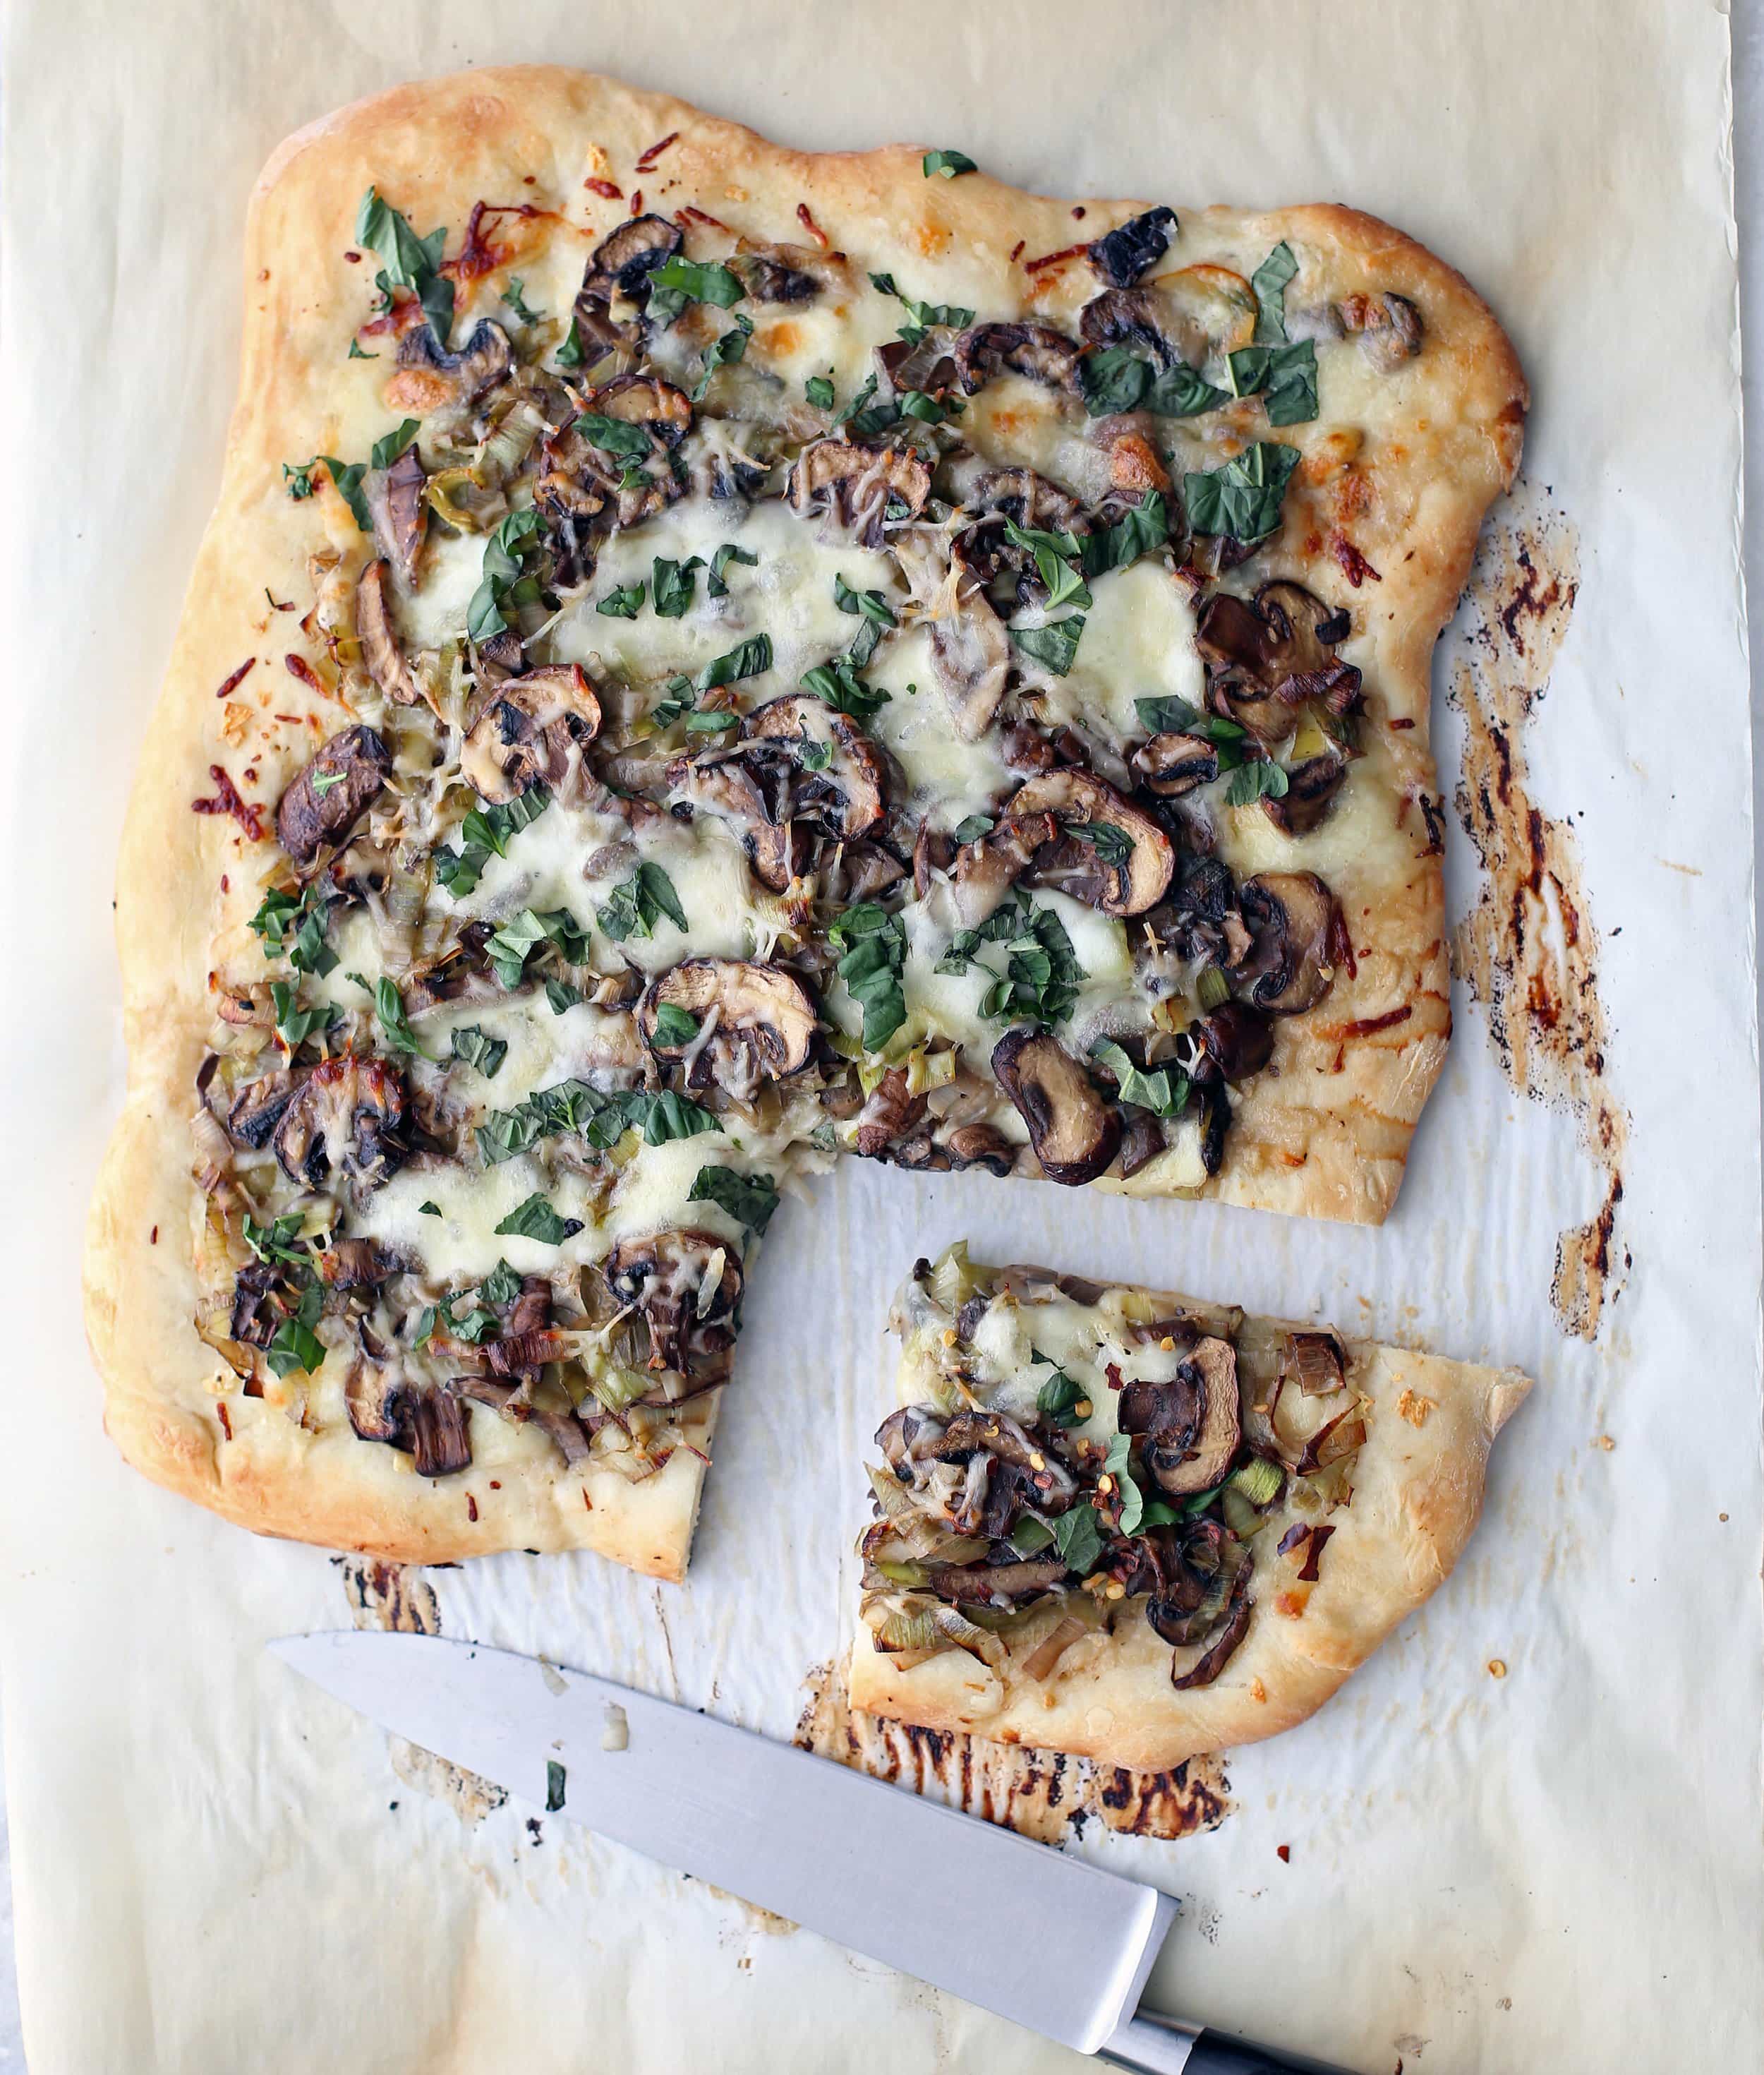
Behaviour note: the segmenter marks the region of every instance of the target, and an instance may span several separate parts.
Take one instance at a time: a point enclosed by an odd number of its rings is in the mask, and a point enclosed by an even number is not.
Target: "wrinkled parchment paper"
[[[1085,1833],[1073,1843],[1183,1898],[1153,1995],[1170,2007],[1373,2070],[1663,2068],[1687,2036],[1707,2065],[1756,2066],[1764,2046],[1759,1866],[1759,1174],[1726,19],[1715,6],[1630,0],[1190,6],[675,5],[110,5],[18,0],[7,23],[4,315],[12,535],[4,774],[6,1160],[4,1694],[26,2040],[33,2075],[406,2071],[1054,2069],[1062,2052],[532,1811],[487,1798],[302,1686],[259,1648],[278,1632],[400,1616],[582,1664],[782,1736],[846,1632],[862,1445],[888,1402],[887,1294],[915,1255],[967,1233],[979,1254],[1135,1277],[1530,1369],[1540,1387],[1497,1452],[1486,1524],[1449,1586],[1308,1726],[1229,1759],[1229,1812],[1216,1829],[1173,1845]],[[238,246],[249,184],[281,135],[340,102],[408,77],[514,58],[598,66],[812,147],[922,138],[1044,191],[1263,203],[1340,198],[1389,217],[1461,266],[1513,331],[1537,398],[1522,493],[1495,521],[1473,604],[1441,652],[1438,687],[1459,956],[1458,1033],[1394,1219],[1380,1232],[847,1166],[778,1217],[758,1274],[688,1587],[659,1588],[582,1555],[374,1581],[315,1551],[257,1542],[149,1488],[109,1451],[76,1319],[83,1203],[122,1085],[109,916],[112,837],[217,474],[235,373]],[[928,1869],[926,1903],[959,1922],[985,1901]]]

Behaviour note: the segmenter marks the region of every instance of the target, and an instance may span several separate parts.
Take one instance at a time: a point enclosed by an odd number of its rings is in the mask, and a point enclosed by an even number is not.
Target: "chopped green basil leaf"
[[[701,693],[770,670],[772,664],[772,646],[768,635],[762,633],[743,641],[738,648],[712,660],[700,673],[696,681],[696,689]]]
[[[543,313],[529,308],[524,298],[524,282],[522,277],[511,276],[501,297],[502,302],[521,323],[531,325],[542,321]]]
[[[679,1049],[689,1045],[700,1032],[700,1020],[676,1003],[663,1002],[658,1005],[656,1014],[654,1035],[656,1043],[669,1049]]]
[[[376,470],[389,468],[415,441],[420,431],[420,420],[408,417],[394,430],[375,443],[371,450],[370,466]]]
[[[541,1194],[535,1191],[493,1228],[496,1235],[522,1236],[555,1246],[583,1229],[582,1220],[562,1219]]]
[[[1046,626],[1030,628],[1010,627],[1007,630],[1012,642],[1055,675],[1063,677],[1070,672],[1086,622],[1083,614],[1074,614]]]
[[[1246,760],[1232,772],[1225,795],[1228,805],[1236,806],[1248,806],[1264,797],[1284,798],[1289,789],[1288,772],[1277,763],[1270,759]]]
[[[1108,1039],[1099,1039],[1091,1047],[1091,1057],[1116,1077],[1120,1100],[1162,1117],[1178,1116],[1186,1107],[1191,1090],[1186,1076],[1174,1066],[1148,1071],[1139,1067],[1120,1045]]]
[[[706,348],[702,358],[701,378],[689,393],[692,402],[702,402],[707,393],[713,375],[718,367],[743,361],[754,329],[752,321],[743,315],[737,314],[731,325]]]
[[[706,582],[707,596],[720,597],[728,594],[724,573],[731,561],[748,566],[757,565],[759,555],[734,543],[724,543],[714,552]]]
[[[1253,544],[1272,534],[1281,524],[1282,506],[1287,483],[1300,458],[1297,449],[1279,443],[1257,442],[1217,470],[1184,474],[1183,500],[1191,528],[1199,534],[1230,536],[1246,544]]]
[[[879,1052],[905,1021],[906,1012],[902,975],[906,948],[904,927],[900,917],[884,910],[879,904],[867,902],[850,906],[834,919],[827,932],[830,941],[843,952],[837,966],[839,976],[863,1012],[863,1044],[867,1052]]]
[[[836,400],[834,386],[829,377],[812,376],[806,379],[804,387],[807,400],[820,409],[831,410]]]
[[[633,935],[646,938],[652,935],[656,922],[665,915],[681,931],[687,930],[686,917],[671,878],[663,868],[650,860],[644,860],[630,879],[619,884],[598,912],[599,926],[607,936],[622,942]]]
[[[1284,292],[1299,269],[1289,245],[1283,241],[1274,248],[1252,277],[1251,284],[1257,300],[1257,314],[1254,335],[1256,343],[1267,345],[1284,343],[1288,339],[1284,311]]]
[[[1053,1540],[1058,1553],[1069,1569],[1083,1576],[1093,1570],[1103,1554],[1104,1541],[1095,1507],[1089,1501],[1083,1501],[1055,1517],[1052,1523]]]
[[[574,428],[592,445],[602,452],[641,460],[648,458],[653,450],[650,434],[640,425],[594,412],[583,412],[574,420]]]
[[[451,1055],[476,1068],[487,1079],[494,1079],[504,1061],[508,1049],[507,1042],[487,1033],[478,1025],[457,1027],[451,1033]]]
[[[695,572],[704,565],[702,557],[693,556],[682,563],[657,556],[652,561],[652,591],[654,611],[663,619],[683,618],[693,603],[696,588]]]
[[[629,586],[615,589],[596,602],[596,612],[601,615],[635,619],[642,608],[646,593],[645,581],[640,579]]]
[[[770,1174],[744,1174],[725,1166],[702,1166],[689,1191],[689,1202],[712,1201],[757,1235],[764,1234],[781,1199]]]
[[[375,992],[376,1016],[391,1050],[425,1058],[431,1057],[420,1046],[409,1025],[398,986],[390,977],[382,976],[376,984]]]
[[[975,162],[962,151],[951,149],[941,149],[927,151],[922,160],[923,176],[929,179],[938,174],[947,179],[977,171]]]
[[[1235,390],[1239,396],[1261,395],[1269,425],[1281,425],[1314,420],[1319,414],[1317,365],[1314,343],[1308,340],[1277,346],[1252,346],[1232,353],[1228,364]]]

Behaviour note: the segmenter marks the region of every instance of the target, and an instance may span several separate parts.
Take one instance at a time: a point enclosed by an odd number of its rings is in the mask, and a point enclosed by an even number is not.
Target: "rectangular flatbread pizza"
[[[902,1341],[898,1405],[876,1436],[883,1460],[870,1471],[876,1518],[861,1540],[864,1598],[848,1685],[854,1708],[1146,1770],[1271,1735],[1305,1720],[1448,1575],[1479,1518],[1489,1448],[1530,1389],[1528,1378],[1143,1289],[1100,1286],[1039,1268],[979,1268],[960,1245],[914,1270],[893,1317]]]
[[[1526,391],[1501,330],[1460,277],[1400,233],[1335,207],[1257,214],[1024,195],[946,149],[813,155],[589,74],[526,68],[424,83],[349,109],[292,139],[266,170],[249,217],[242,375],[224,471],[122,839],[118,903],[130,1083],[91,1223],[88,1309],[115,1439],[148,1475],[256,1529],[417,1560],[584,1546],[665,1577],[681,1576],[754,1252],[787,1182],[841,1153],[1368,1221],[1388,1211],[1450,1024],[1428,669],[1486,508],[1517,466]]]

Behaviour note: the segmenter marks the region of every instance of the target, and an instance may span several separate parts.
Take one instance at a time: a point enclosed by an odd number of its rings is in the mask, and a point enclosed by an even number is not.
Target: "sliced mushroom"
[[[261,1150],[268,1142],[304,1079],[304,1073],[289,1069],[269,1072],[246,1085],[235,1099],[226,1115],[226,1130],[236,1142],[255,1150]]]
[[[1160,1488],[1173,1496],[1207,1491],[1222,1482],[1228,1473],[1241,1441],[1240,1393],[1235,1353],[1229,1343],[1212,1336],[1202,1338],[1182,1365],[1199,1379],[1198,1421],[1190,1432],[1178,1438],[1153,1435],[1145,1446],[1145,1460]]]
[[[1086,345],[1098,349],[1137,346],[1153,354],[1162,367],[1167,369],[1193,358],[1197,362],[1202,354],[1194,351],[1194,341],[1173,338],[1165,326],[1170,315],[1151,290],[1123,287],[1108,289],[1086,304],[1080,314],[1080,329]]]
[[[311,864],[325,843],[338,843],[385,785],[393,760],[387,743],[375,729],[360,723],[332,736],[283,793],[276,810],[276,831],[284,850],[298,864]]]
[[[789,245],[762,245],[748,243],[739,252],[731,264],[754,301],[773,304],[800,305],[814,300],[823,286],[821,255],[808,248]]]
[[[858,1116],[854,1144],[856,1153],[863,1158],[884,1158],[924,1119],[928,1108],[926,1095],[910,1093],[905,1071],[895,1066],[884,1072],[865,1100]]]
[[[589,393],[586,408],[589,412],[645,429],[662,448],[671,449],[679,445],[693,427],[692,403],[682,391],[657,377],[632,373],[619,376]]]
[[[796,767],[791,792],[791,813],[813,816],[843,841],[855,840],[872,829],[884,815],[886,768],[876,746],[854,721],[813,696],[797,694],[769,702],[749,714],[742,730],[745,741],[764,743]]]
[[[405,1116],[404,1083],[397,1069],[381,1060],[347,1054],[322,1062],[307,1076],[284,1112],[272,1136],[278,1162],[290,1179],[316,1190],[338,1174],[349,1178],[358,1198],[371,1193],[388,1180],[403,1160],[404,1149],[397,1136]]]
[[[957,917],[963,929],[976,929],[992,915],[1042,850],[1058,841],[1061,825],[1050,814],[1023,814],[1009,810],[988,832],[956,849],[951,868],[951,897]]]
[[[685,1380],[693,1391],[724,1381],[731,1368],[737,1311],[744,1279],[739,1260],[724,1240],[703,1229],[689,1228],[623,1240],[602,1265],[602,1272],[615,1303],[640,1312],[649,1332],[649,1369],[670,1372]]]
[[[1358,335],[1362,354],[1378,373],[1392,374],[1421,351],[1423,327],[1420,311],[1412,301],[1393,292],[1373,296],[1357,295],[1348,297],[1338,307],[1345,329]]]
[[[360,578],[356,596],[355,624],[364,661],[374,683],[385,696],[402,706],[417,704],[422,698],[421,689],[405,660],[391,625],[385,587],[389,564],[382,558],[370,562]]]
[[[407,590],[416,585],[417,560],[426,535],[429,508],[424,493],[427,478],[414,442],[387,470],[369,471],[362,491],[372,519],[375,540],[381,556],[389,561]]]
[[[1075,391],[1082,350],[1075,341],[1050,327],[1028,322],[993,322],[973,326],[960,333],[954,342],[953,353],[958,381],[965,393],[971,395],[1001,372],[1010,371],[1055,390]]]
[[[1204,1653],[1186,1671],[1178,1675],[1172,1664],[1172,1686],[1178,1691],[1201,1688],[1212,1683],[1240,1645],[1248,1630],[1254,1605],[1248,1596],[1248,1584],[1253,1566],[1246,1560],[1232,1583],[1224,1625]]]
[[[1219,772],[1218,746],[1201,736],[1174,731],[1158,734],[1136,749],[1129,760],[1134,773],[1148,790],[1162,797],[1177,797],[1217,778]]]
[[[447,352],[429,324],[419,325],[404,334],[399,348],[399,372],[387,386],[387,396],[397,407],[413,408],[421,416],[443,408],[459,408],[470,404],[510,372],[515,362],[511,345],[503,328],[488,319],[481,319],[458,352]]]
[[[1062,1559],[1028,1559],[996,1565],[977,1563],[970,1565],[936,1564],[927,1567],[926,1588],[938,1597],[954,1603],[1016,1604],[1047,1592],[1062,1583],[1068,1568]]]
[[[1273,1048],[1273,1027],[1269,1016],[1237,1001],[1226,1001],[1203,1017],[1189,1033],[1221,1078],[1233,1083],[1261,1071],[1268,1063]]]
[[[703,814],[729,823],[737,834],[756,877],[771,891],[782,893],[807,865],[810,831],[791,820],[787,797],[779,800],[760,783],[760,775],[736,747],[710,752],[697,759],[683,759],[669,768],[676,801],[695,816]]]
[[[368,1236],[347,1236],[337,1240],[315,1257],[320,1278],[329,1288],[344,1290],[375,1287],[395,1274],[407,1271],[412,1265],[395,1252]]]
[[[1298,584],[1280,580],[1261,586],[1253,602],[1220,591],[1210,596],[1197,616],[1195,647],[1210,666],[1208,699],[1216,711],[1247,727],[1264,741],[1280,741],[1294,728],[1292,709],[1315,697],[1335,714],[1347,712],[1360,696],[1360,673],[1335,656],[1333,645],[1348,632],[1348,620]]]
[[[1178,222],[1174,209],[1160,205],[1126,221],[1092,242],[1087,248],[1087,259],[1099,276],[1116,288],[1129,288],[1147,269],[1164,258]]]
[[[581,770],[583,752],[598,732],[602,714],[598,700],[581,665],[554,665],[506,680],[494,687],[468,729],[461,754],[461,772],[486,801],[504,805],[541,781],[554,791],[566,790]]]
[[[413,1456],[417,1474],[433,1477],[456,1473],[470,1464],[468,1410],[446,1387],[414,1385],[396,1366],[363,1358],[354,1363],[345,1385],[345,1404],[354,1431],[362,1439],[386,1443]]]
[[[1295,838],[1315,829],[1326,815],[1346,776],[1346,763],[1340,756],[1326,751],[1287,769],[1287,792],[1279,797],[1265,796],[1260,803],[1270,822],[1284,834]]]
[[[616,294],[636,301],[648,296],[648,275],[683,246],[683,233],[671,220],[656,214],[648,213],[631,218],[617,227],[591,254],[579,293],[604,305]]]
[[[818,440],[802,449],[789,474],[788,495],[795,511],[807,516],[825,512],[838,526],[868,546],[880,547],[889,503],[898,502],[912,517],[922,511],[930,492],[930,469],[909,446],[897,444],[867,445],[841,437]]]
[[[685,1086],[698,1089],[714,1081],[738,1101],[749,1101],[761,1081],[785,1078],[801,1070],[810,1060],[818,1025],[815,1008],[800,982],[781,967],[760,963],[706,958],[688,960],[652,980],[638,1008],[639,1027],[654,1055],[666,1064],[684,1062]],[[658,1035],[658,1017],[663,1007],[672,1007],[694,1017],[698,1027],[691,1038],[680,1042]]]
[[[954,1166],[963,1169],[980,1167],[1000,1177],[1009,1174],[1014,1165],[1017,1149],[996,1126],[983,1121],[963,1124],[950,1131],[945,1142]]]
[[[1028,466],[996,468],[971,452],[950,456],[945,465],[949,484],[955,499],[974,513],[999,514],[1027,528],[1087,532],[1090,522],[1082,500]]]
[[[1108,1169],[1119,1146],[1121,1127],[1118,1112],[1104,1101],[1081,1065],[1051,1035],[1025,1026],[1008,1031],[993,1050],[991,1061],[993,1074],[1028,1125],[1033,1151],[1048,1179],[1068,1187],[1088,1182]]]
[[[1315,874],[1276,872],[1258,875],[1243,884],[1239,897],[1241,917],[1252,937],[1248,953],[1227,975],[1235,992],[1257,1007],[1273,1014],[1298,1014],[1312,1007],[1329,991],[1335,971],[1332,946],[1339,910],[1328,888]]]
[[[1019,820],[1051,814],[1064,830],[1083,835],[1084,853],[1079,861],[1068,861],[1058,876],[1062,889],[1110,916],[1124,917],[1143,913],[1163,898],[1173,876],[1175,852],[1169,838],[1153,820],[1103,781],[1082,771],[1065,768],[1028,779],[1008,803],[1007,815]],[[1083,835],[1083,831],[1116,830],[1128,847],[1123,856],[1118,843]],[[1049,877],[1045,861],[1037,858],[1037,875]]]

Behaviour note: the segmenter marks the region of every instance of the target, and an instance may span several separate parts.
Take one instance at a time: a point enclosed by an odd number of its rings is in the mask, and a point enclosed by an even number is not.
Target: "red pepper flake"
[[[585,1510],[591,1513],[594,1510],[592,1501],[586,1488],[582,1491]]]
[[[1111,1389],[1117,1391],[1124,1388],[1124,1379],[1119,1365],[1110,1363],[1106,1365],[1105,1373]]]
[[[690,205],[685,205],[675,212],[675,221],[684,229],[693,224],[705,226],[728,232],[731,228],[716,217]]]
[[[502,1489],[499,1481],[492,1479],[489,1481],[490,1489],[495,1490]]]
[[[1009,255],[1008,263],[1014,264],[1019,260],[1026,246],[1026,240],[1020,239]]]
[[[224,699],[231,694],[255,665],[256,658],[252,656],[248,658],[230,675],[219,687],[216,694],[217,699]]]
[[[1326,944],[1327,954],[1331,963],[1345,966],[1351,979],[1357,977],[1357,965],[1345,920],[1338,905],[1332,914]]]
[[[468,1517],[470,1522],[476,1522],[479,1517],[478,1510],[474,1496],[467,1493]]]
[[[350,249],[345,251],[343,257],[347,263],[359,263],[362,258],[362,253],[357,250]]]
[[[400,337],[424,319],[424,309],[414,294],[400,291],[395,296],[391,309],[362,323],[357,329],[357,337],[392,333]]]
[[[150,1233],[150,1245],[156,1245],[158,1241],[159,1232],[159,1227],[155,1224],[151,1228]]]
[[[209,767],[210,778],[216,785],[216,796],[210,799],[197,798],[191,802],[192,810],[202,815],[227,814],[237,819],[247,837],[253,842],[262,841],[263,834],[257,809],[245,802],[222,766],[214,764]]]
[[[641,189],[633,190],[631,198],[630,214],[633,218],[643,213],[644,197]]]
[[[529,175],[524,176],[523,184],[530,186],[536,185],[536,176]]]
[[[590,176],[583,181],[584,188],[605,199],[614,200],[623,198],[623,190],[612,181],[598,176]]]
[[[1277,1855],[1283,1863],[1290,1863],[1291,1853],[1290,1845],[1282,1844],[1277,1847]]]
[[[224,1402],[218,1402],[216,1408],[217,1419],[226,1440],[230,1441],[234,1438],[227,1408]]]
[[[653,170],[658,159],[677,139],[680,133],[677,130],[668,134],[645,150],[636,162],[636,170],[640,172],[648,172]]]
[[[1381,581],[1381,575],[1360,552],[1344,535],[1335,533],[1331,536],[1330,547],[1335,559],[1352,586],[1357,589],[1369,578],[1374,581]]]
[[[819,246],[824,251],[829,248],[830,241],[814,220],[807,204],[804,202],[798,204],[796,213],[798,220]]]
[[[1412,730],[1415,724],[1414,719],[1408,717],[1398,717],[1391,719],[1388,724],[1393,731]]]
[[[1377,1017],[1356,1020],[1337,1027],[1336,1035],[1341,1039],[1357,1039],[1399,1025],[1410,1019],[1413,1008],[1406,1004]]]
[[[1061,263],[1085,253],[1088,249],[1087,244],[1080,243],[1044,255],[1025,263],[1025,271],[1033,273]]]
[[[284,658],[284,665],[288,673],[313,690],[324,695],[325,687],[310,665],[302,657],[290,652]]]
[[[279,612],[292,611],[295,609],[293,602],[280,602],[274,599],[273,595],[266,587],[266,597],[272,609]]]
[[[1085,217],[1087,212],[1083,205],[1077,205],[1071,209],[1070,213],[1074,220],[1081,221]]]
[[[224,894],[230,891],[230,880],[228,875],[223,874],[221,878],[219,884],[221,892]]]

